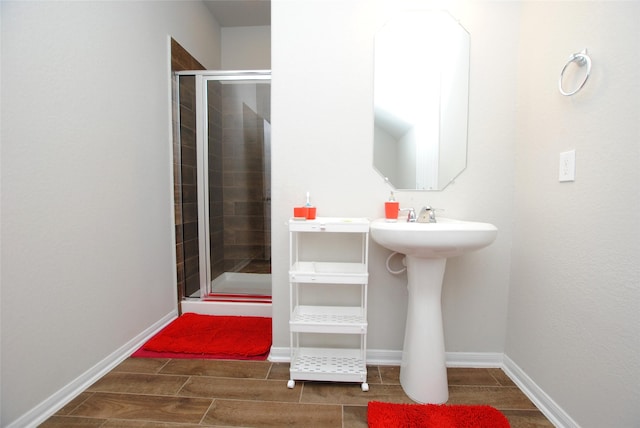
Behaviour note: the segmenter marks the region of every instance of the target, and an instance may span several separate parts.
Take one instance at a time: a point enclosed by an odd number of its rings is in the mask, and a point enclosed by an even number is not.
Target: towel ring
[[[581,51],[581,52],[573,54],[563,68],[560,74],[559,80],[558,84],[560,93],[565,96],[570,96],[575,94],[583,88],[589,77],[591,70],[591,60],[589,56],[586,48]],[[586,73],[583,81],[579,84],[577,88],[572,91],[568,92],[564,90],[563,85],[563,80],[564,74],[567,68],[572,62],[575,62],[581,67],[585,65],[587,66]]]

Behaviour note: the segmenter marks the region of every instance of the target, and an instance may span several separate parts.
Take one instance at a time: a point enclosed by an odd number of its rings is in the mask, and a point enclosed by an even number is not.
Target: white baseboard
[[[286,363],[290,362],[290,347],[276,347],[272,346],[268,357],[268,361],[278,363]]]
[[[500,353],[481,353],[459,352],[446,352],[446,367],[453,367],[476,368],[501,368],[503,364],[503,358],[504,354]]]
[[[372,349],[368,349],[366,356],[367,360],[367,364],[372,365],[379,365],[383,366],[388,365],[394,365],[399,366],[402,361],[402,350],[388,350]]]
[[[503,361],[503,353],[475,353],[453,352],[446,352],[446,363],[447,367],[458,367],[481,368],[493,367],[498,368],[502,367]],[[401,365],[402,357],[402,351],[398,350],[367,349],[367,364],[372,365]],[[268,359],[272,362],[290,362],[290,347],[272,347]]]
[[[99,379],[118,365],[145,343],[146,340],[157,332],[178,316],[177,310],[173,310],[151,326],[135,337],[74,380],[13,422],[6,427],[9,428],[25,428],[36,427],[58,411]]]
[[[505,354],[502,368],[509,377],[519,388],[536,406],[555,427],[560,428],[579,428],[579,425],[552,399],[512,360]]]

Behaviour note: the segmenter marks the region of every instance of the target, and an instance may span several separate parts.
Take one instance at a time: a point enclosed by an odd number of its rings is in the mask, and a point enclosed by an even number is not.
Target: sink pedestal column
[[[438,404],[445,403],[448,399],[448,386],[446,366],[441,305],[441,291],[446,262],[446,258],[435,258],[431,259],[419,258],[407,255],[406,261],[408,280],[408,305],[402,362],[400,370],[400,382],[406,394],[413,400],[419,403],[429,403]]]

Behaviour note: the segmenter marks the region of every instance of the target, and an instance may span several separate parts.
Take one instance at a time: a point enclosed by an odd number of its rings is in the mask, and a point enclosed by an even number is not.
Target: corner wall
[[[222,69],[229,70],[271,70],[271,26],[254,26],[252,27],[222,27],[221,32],[222,44],[221,57]]]
[[[172,76],[172,94],[173,158],[175,236],[176,242],[177,294],[180,303],[185,296],[189,296],[200,290],[199,267],[199,251],[197,225],[196,133],[195,128],[196,119],[195,114],[195,76]],[[189,70],[203,70],[204,66],[197,61],[188,51],[172,38],[171,43],[171,72]]]
[[[320,216],[382,217],[384,204],[390,189],[373,169],[373,53],[375,32],[400,8],[430,7],[430,2],[312,1],[297,2],[273,0],[272,5],[272,159],[273,209],[272,214],[274,347],[288,347],[288,233],[285,222],[292,214],[292,207],[303,202],[308,190]],[[515,132],[516,56],[504,52],[517,52],[519,4],[508,2],[486,4],[451,2],[451,12],[471,34],[471,74],[468,167],[455,183],[442,192],[396,192],[402,207],[431,205],[445,210],[441,215],[455,218],[491,222],[500,229],[496,242],[486,249],[449,261],[444,285],[443,306],[447,352],[502,353],[504,349],[510,261],[513,196],[513,156]],[[385,271],[385,260],[390,252],[374,243],[370,245],[369,320],[368,349],[397,352],[402,349],[406,311],[406,275],[394,276]],[[420,77],[411,73],[398,79]]]
[[[171,160],[170,72],[169,41],[171,35],[212,69],[219,66],[219,27],[201,2],[41,2],[1,1],[2,124],[1,315],[1,426],[8,426],[23,417],[109,357],[160,320],[177,312]]]
[[[640,3],[634,2],[527,2],[523,5],[518,81],[518,116],[515,218],[506,354],[542,389],[582,427],[636,427],[640,422],[640,322],[638,316],[640,305],[640,221],[640,84],[638,78],[640,29],[638,22]],[[558,77],[569,56],[583,49],[588,48],[593,62],[591,76],[582,90],[574,96],[564,97],[558,91]],[[559,153],[576,149],[576,177],[575,182],[559,183],[558,178]],[[567,86],[573,85],[572,68],[567,71]]]

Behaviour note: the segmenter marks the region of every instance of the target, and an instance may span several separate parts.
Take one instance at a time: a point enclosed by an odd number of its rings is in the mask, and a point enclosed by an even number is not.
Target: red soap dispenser
[[[385,204],[385,216],[388,221],[397,221],[398,216],[399,212],[399,203],[395,199],[393,191],[391,191],[389,199]]]
[[[314,220],[316,217],[316,207],[311,205],[310,200],[310,194],[308,191],[306,194],[306,201],[307,215],[306,219],[309,220]]]

